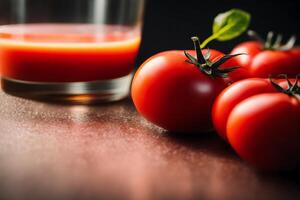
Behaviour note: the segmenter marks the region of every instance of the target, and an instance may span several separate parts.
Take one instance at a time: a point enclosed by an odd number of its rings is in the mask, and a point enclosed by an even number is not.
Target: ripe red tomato
[[[240,102],[245,99],[257,94],[266,93],[276,92],[275,88],[273,87],[267,79],[254,78],[252,79],[246,79],[239,82],[233,84],[229,87],[222,91],[222,92],[217,98],[214,104],[212,111],[212,117],[215,129],[220,136],[227,141],[228,140],[227,135],[226,128],[229,115],[234,107]]]
[[[275,76],[281,74],[287,74],[289,78],[293,78],[300,73],[300,48],[294,48],[284,51],[275,49],[271,50],[265,50],[263,44],[259,42],[255,41],[249,41],[240,44],[233,49],[231,53],[233,54],[240,53],[244,53],[248,55],[246,55],[233,58],[233,62],[234,61],[246,71],[248,72],[248,77],[255,77],[268,78],[270,75]]]
[[[281,74],[287,74],[290,78],[294,77],[300,73],[300,49],[290,49],[292,50],[284,51],[274,51],[270,50],[261,52],[254,57],[250,66],[249,72],[251,77],[259,77],[266,78],[270,75],[275,76]]]
[[[248,79],[236,83],[224,90],[217,99],[214,105],[213,112],[213,122],[218,132],[222,137],[227,139],[239,156],[258,168],[266,170],[279,170],[300,167],[300,147],[299,143],[300,139],[300,106],[299,94],[299,89],[294,89],[293,94],[288,95],[275,90],[269,80],[261,79]],[[280,85],[284,88],[288,85],[281,82]]]
[[[254,41],[246,41],[248,42],[244,42],[238,45],[233,49],[231,53],[235,53],[233,54],[240,53],[244,53],[246,54],[232,59],[233,60],[237,63],[237,65],[246,70],[248,70],[252,61],[253,58],[262,51],[263,47],[263,46],[260,42]]]
[[[132,97],[134,104],[139,112],[147,119],[157,125],[165,129],[172,131],[187,132],[204,131],[208,131],[212,129],[211,114],[211,109],[214,101],[217,96],[228,84],[228,80],[220,77],[210,77],[193,64],[186,62],[187,58],[183,51],[167,51],[158,54],[150,58],[139,68],[134,77],[132,84]],[[213,61],[225,55],[220,52],[214,50],[210,50],[210,60]],[[226,62],[220,66],[226,68],[231,67],[230,62]],[[193,56],[197,55],[195,51],[186,51]],[[205,49],[202,54],[208,54]]]
[[[237,57],[235,57],[230,60],[228,60],[225,64],[224,68],[235,66],[239,67],[239,68],[231,72],[230,73],[229,75],[231,83],[232,82],[234,82],[248,78],[249,76],[248,70],[240,65],[240,64],[235,58]],[[238,57],[244,57],[247,55],[241,55]]]

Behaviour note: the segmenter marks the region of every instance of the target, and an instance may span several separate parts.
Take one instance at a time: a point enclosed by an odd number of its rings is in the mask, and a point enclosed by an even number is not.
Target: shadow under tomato
[[[296,184],[300,185],[300,169],[298,168],[299,169],[294,169],[283,171],[266,171],[256,170],[256,174],[262,178],[263,178],[270,181],[275,182],[288,182],[293,184],[297,183]]]
[[[169,131],[166,131],[164,134],[165,137],[168,137],[169,141],[176,144],[185,146],[187,148],[196,151],[204,151],[209,154],[212,154],[217,156],[226,157],[236,157],[235,153],[230,146],[217,135],[214,131],[198,133],[181,133]]]

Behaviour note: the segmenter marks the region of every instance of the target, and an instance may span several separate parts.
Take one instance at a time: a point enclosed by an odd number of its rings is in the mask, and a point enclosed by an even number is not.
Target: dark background
[[[150,56],[160,51],[172,49],[187,49],[192,48],[192,44],[190,40],[191,36],[197,35],[202,41],[211,34],[213,19],[218,13],[226,11],[232,8],[240,8],[252,13],[252,18],[251,29],[255,30],[265,37],[266,33],[271,30],[283,34],[285,39],[289,38],[293,34],[300,35],[300,22],[298,0],[281,0],[279,1],[271,0],[185,0],[147,0],[145,14],[144,23],[143,40],[140,53],[137,62],[137,66]],[[229,42],[213,42],[209,44],[209,48],[215,48],[223,51],[228,54],[232,47],[239,42],[250,38],[245,35]],[[8,4],[13,5],[15,0],[0,0],[0,25],[12,19],[6,17],[10,11]],[[61,9],[62,16],[73,16],[64,14],[66,6],[81,6],[84,4],[75,4],[73,0],[57,1],[57,8]],[[33,2],[48,1],[46,0],[30,0],[31,3],[38,4]],[[40,16],[46,15],[43,12]],[[43,6],[44,4],[39,4]]]
[[[143,42],[138,61],[138,65],[145,59],[153,54],[163,50],[174,49],[188,49],[193,47],[189,37],[196,35],[203,40],[208,37],[211,33],[213,18],[219,13],[234,8],[240,8],[252,13],[252,21],[250,28],[265,36],[268,31],[272,30],[278,33],[282,33],[285,39],[289,38],[292,34],[300,35],[300,12],[299,1],[295,0],[283,0],[279,1],[271,0],[187,0],[148,0],[146,8],[143,38]],[[216,48],[228,53],[234,45],[241,41],[249,39],[245,34],[241,37],[226,43],[216,42],[209,43],[209,48]]]

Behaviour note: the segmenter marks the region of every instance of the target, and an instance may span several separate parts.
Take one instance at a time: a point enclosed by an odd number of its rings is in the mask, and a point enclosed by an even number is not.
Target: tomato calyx
[[[284,77],[286,79],[288,86],[288,88],[286,89],[282,87],[273,81],[271,77],[269,78],[271,83],[274,87],[274,88],[280,92],[281,92],[290,96],[294,96],[296,98],[300,101],[300,87],[298,86],[300,74],[297,75],[295,81],[295,82],[293,85],[291,82],[288,78],[286,74],[282,74],[278,76],[280,77]]]
[[[256,40],[262,44],[263,44],[263,50],[272,50],[285,51],[289,50],[293,48],[296,42],[296,36],[294,35],[289,38],[286,43],[282,43],[282,40],[283,38],[281,34],[277,34],[277,36],[275,36],[274,32],[270,31],[267,35],[267,39],[265,40],[257,33],[255,31],[251,30],[250,29],[247,33],[249,36],[250,37]],[[274,39],[275,37],[275,41]]]
[[[184,53],[187,58],[186,62],[190,64],[192,64],[199,68],[201,72],[211,77],[217,77],[228,78],[228,74],[233,71],[241,67],[238,66],[234,66],[229,68],[225,68],[225,69],[220,68],[222,64],[234,57],[241,55],[244,55],[244,53],[235,54],[231,55],[225,55],[212,61],[210,59],[210,50],[208,49],[206,54],[204,55],[203,55],[200,42],[198,37],[193,37],[191,38],[194,44],[194,48],[196,53],[196,58],[191,55],[186,51],[184,51]]]

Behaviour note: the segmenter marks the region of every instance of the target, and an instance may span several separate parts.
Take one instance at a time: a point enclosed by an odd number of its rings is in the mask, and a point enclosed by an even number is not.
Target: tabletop
[[[292,172],[281,174],[269,174],[257,171],[239,159],[227,144],[217,137],[215,133],[202,133],[191,135],[170,133],[159,128],[143,119],[135,110],[130,99],[111,104],[87,106],[83,105],[67,105],[39,102],[11,96],[0,91],[0,200],[36,199],[131,199],[135,200],[160,199],[174,200],[181,199],[209,199],[213,200],[240,199],[300,199],[300,176],[298,172]]]

